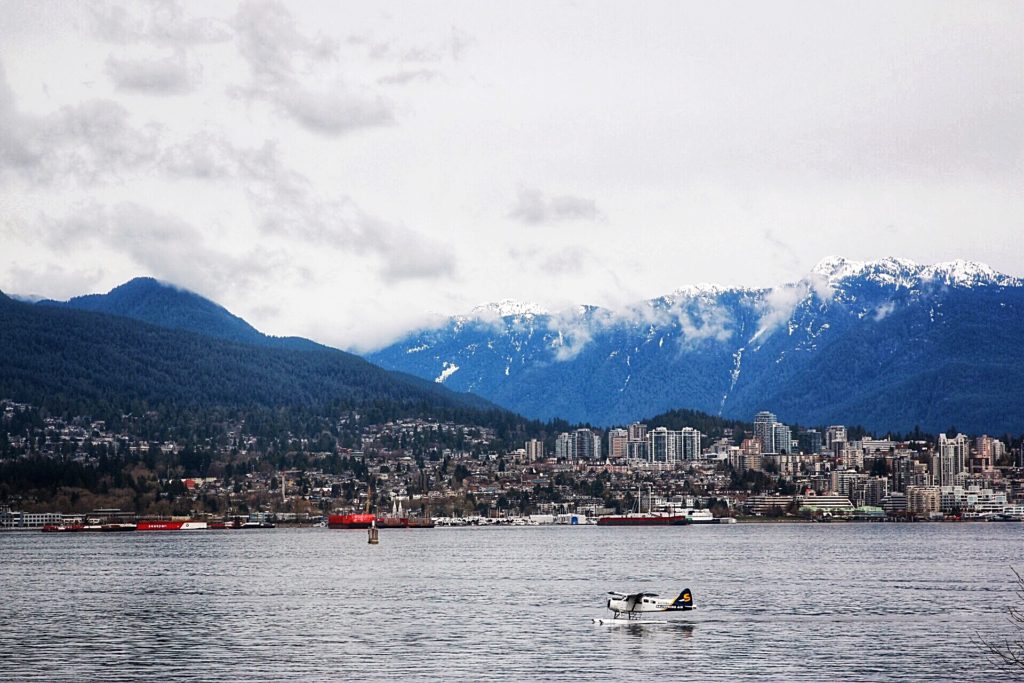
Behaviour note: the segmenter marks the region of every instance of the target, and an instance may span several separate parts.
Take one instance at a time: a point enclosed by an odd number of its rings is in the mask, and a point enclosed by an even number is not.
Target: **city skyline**
[[[612,3],[584,9],[567,4],[506,7],[445,3],[420,6],[245,3],[118,5],[7,3],[0,32],[0,206],[6,259],[0,259],[0,290],[56,298],[106,291],[134,276],[150,275],[216,300],[268,333],[304,336],[344,348],[373,346],[443,316],[509,297],[556,308],[584,302],[614,308],[699,282],[763,288],[797,280],[829,253],[864,260],[900,255],[926,264],[968,258],[1021,277],[1019,235],[1024,177],[1021,87],[1024,57],[1017,32],[1023,10],[1016,4],[910,3],[849,8],[836,3],[708,6],[668,3],[632,8]]]

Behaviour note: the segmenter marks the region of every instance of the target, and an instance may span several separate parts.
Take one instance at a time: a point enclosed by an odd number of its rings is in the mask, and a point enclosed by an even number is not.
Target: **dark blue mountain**
[[[355,355],[325,347],[294,349],[234,341],[180,329],[171,329],[126,317],[59,306],[41,306],[16,301],[0,294],[0,395],[56,411],[93,415],[143,411],[160,406],[174,410],[220,407],[302,408],[367,411],[383,415],[414,414],[418,415],[461,414],[479,420],[484,412],[509,415],[479,397],[454,392],[429,381],[383,370]]]
[[[326,348],[307,339],[295,337],[273,337],[261,333],[244,320],[232,314],[221,306],[190,291],[146,277],[139,277],[119,286],[104,294],[92,294],[73,298],[65,302],[46,300],[37,303],[41,306],[58,306],[131,318],[171,329],[184,330],[228,340],[250,344],[280,348],[303,349]]]
[[[1024,399],[1018,389],[1024,379],[1024,283],[979,264],[960,262],[923,266],[898,258],[866,263],[827,258],[800,282],[773,289],[755,290],[690,287],[618,312],[588,306],[557,314],[507,302],[452,319],[443,327],[415,333],[367,357],[382,367],[409,372],[459,390],[472,391],[529,417],[565,419],[602,425],[620,424],[681,406],[748,421],[757,410],[770,409],[789,422],[861,424],[876,431],[957,428],[992,433],[1024,430]]]

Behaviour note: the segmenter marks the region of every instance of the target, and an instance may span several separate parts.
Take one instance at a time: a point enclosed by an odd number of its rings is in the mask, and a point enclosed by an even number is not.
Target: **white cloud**
[[[360,94],[347,91],[344,85],[337,85],[333,90],[313,91],[298,87],[289,87],[276,93],[273,97],[283,110],[300,124],[311,131],[327,135],[339,135],[358,129],[389,125],[394,122],[393,106],[382,96],[370,93]]]
[[[873,317],[874,321],[878,322],[889,316],[896,308],[895,302],[890,301],[878,307],[875,311]]]
[[[437,314],[468,310],[479,301],[512,298],[536,301],[555,311],[577,302],[598,304],[629,321],[628,302],[656,297],[693,281],[762,288],[797,279],[826,253],[870,260],[897,253],[927,264],[964,257],[1022,275],[1024,100],[1024,72],[1019,34],[1024,5],[1004,0],[979,5],[919,3],[853,9],[830,3],[799,10],[653,1],[641,12],[624,3],[587,7],[562,2],[546,8],[545,22],[519,22],[515,7],[502,5],[411,5],[391,16],[374,3],[23,3],[0,21],[0,225],[0,283],[16,292],[27,271],[54,272],[54,292],[78,281],[110,287],[150,267],[247,315],[268,331],[309,335],[344,346],[378,342]],[[685,344],[720,339],[738,327],[689,303],[672,311]],[[764,312],[761,329],[775,329],[807,291],[827,301],[829,283],[812,277],[799,289],[780,289]],[[118,227],[131,204],[163,250],[165,262],[145,246],[145,233]],[[76,228],[98,236],[63,248],[53,235],[75,240],[73,211],[93,206],[101,217]],[[238,258],[258,259],[247,290],[226,282]],[[565,345],[577,350],[597,328],[582,326]],[[162,237],[168,229],[195,245],[187,249]],[[113,234],[141,244],[117,246]]]
[[[106,63],[106,71],[119,90],[161,95],[182,94],[194,88],[195,74],[188,66],[182,51],[167,56],[152,58],[131,59],[111,56]]]
[[[603,218],[594,200],[566,195],[548,197],[539,190],[532,188],[524,188],[519,191],[517,199],[508,216],[526,224],[539,224],[566,221],[596,221]]]

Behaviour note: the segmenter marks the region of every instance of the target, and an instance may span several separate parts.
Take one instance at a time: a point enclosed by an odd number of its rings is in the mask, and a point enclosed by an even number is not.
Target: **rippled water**
[[[395,678],[461,680],[618,679],[654,676],[672,680],[999,680],[1001,676],[971,639],[1008,634],[1005,608],[1015,600],[1009,565],[1024,566],[1024,527],[1019,524],[924,524],[742,525],[650,529],[573,527],[382,530],[380,546],[367,545],[365,532],[311,529],[103,534],[0,533],[0,680],[125,680],[182,678],[208,680],[338,680]],[[608,590],[651,590],[672,596],[690,586],[698,608],[680,625],[603,627],[594,625]]]

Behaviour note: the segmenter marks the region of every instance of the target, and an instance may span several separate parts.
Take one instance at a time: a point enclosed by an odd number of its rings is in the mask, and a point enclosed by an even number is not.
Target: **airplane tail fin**
[[[689,588],[685,588],[679,595],[673,603],[672,607],[680,609],[693,609],[693,601],[692,594]]]

